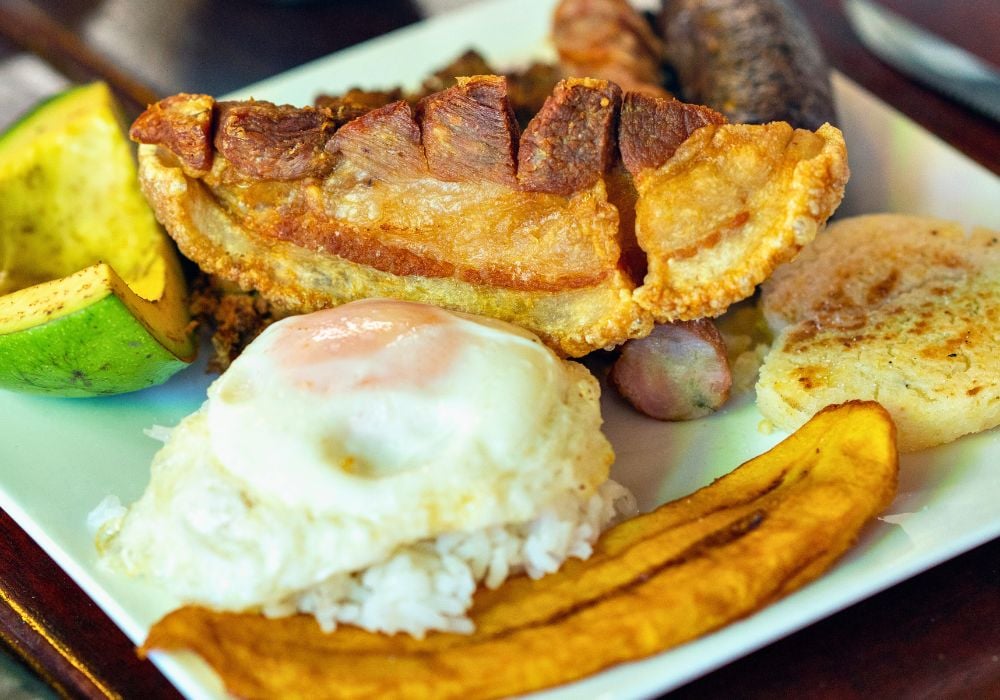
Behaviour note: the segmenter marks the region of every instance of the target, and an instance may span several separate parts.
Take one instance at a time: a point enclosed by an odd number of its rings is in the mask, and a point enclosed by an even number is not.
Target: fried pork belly
[[[641,168],[634,173],[638,199],[636,207],[636,239],[648,256],[649,266],[644,285],[635,294],[636,301],[661,322],[719,316],[731,304],[752,294],[756,285],[767,278],[778,264],[789,260],[816,235],[818,221],[823,221],[839,204],[847,174],[845,149],[838,130],[827,124],[815,132],[794,128],[781,121],[759,126],[709,123],[679,145],[661,166]],[[674,124],[675,114],[664,115],[663,122]],[[656,111],[643,108],[640,113],[656,115]]]
[[[341,95],[322,94],[316,98],[314,105],[330,109],[338,126],[371,110],[402,99],[415,106],[425,97],[456,85],[460,77],[465,76],[503,74],[507,79],[507,92],[509,101],[520,127],[524,128],[538,112],[565,72],[558,64],[534,62],[521,69],[503,72],[496,71],[477,50],[470,49],[460,55],[452,62],[436,71],[424,81],[419,90],[413,93],[406,93],[398,88],[387,91],[372,91],[354,88]]]
[[[608,80],[563,80],[521,134],[512,113],[503,76],[473,76],[424,98],[414,107],[400,99],[342,124],[327,107],[296,108],[263,102],[215,103],[209,129],[191,129],[192,104],[204,115],[205,95],[175,96],[149,108],[130,132],[139,144],[140,182],[158,217],[184,253],[208,273],[258,292],[279,314],[304,312],[367,297],[410,299],[499,318],[529,328],[562,354],[578,356],[648,334],[655,320],[683,320],[715,315],[749,294],[775,267],[809,241],[839,203],[847,177],[846,151],[840,131],[826,125],[813,134],[778,124],[751,127],[727,124],[713,111],[671,99],[624,93]],[[207,140],[211,142],[211,165],[198,160]]]

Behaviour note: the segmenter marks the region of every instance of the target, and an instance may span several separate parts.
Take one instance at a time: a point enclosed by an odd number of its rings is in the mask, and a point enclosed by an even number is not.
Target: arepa
[[[762,367],[757,385],[757,404],[764,416],[782,429],[793,430],[824,406],[852,399],[875,399],[889,410],[897,425],[901,451],[915,451],[1000,425],[1000,233],[979,228],[967,233],[960,224],[932,218],[891,214],[878,214],[845,219],[834,224],[793,262],[779,269],[763,287],[762,311],[776,337]]]

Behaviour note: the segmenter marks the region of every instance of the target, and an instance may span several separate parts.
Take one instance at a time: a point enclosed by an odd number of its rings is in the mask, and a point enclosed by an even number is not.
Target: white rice
[[[567,495],[544,510],[534,521],[513,525],[495,526],[468,533],[450,533],[402,547],[386,560],[358,572],[338,574],[263,611],[269,617],[302,612],[314,615],[324,630],[331,631],[340,623],[348,623],[373,631],[389,633],[405,632],[421,639],[429,629],[468,634],[475,628],[467,613],[478,584],[495,589],[509,577],[522,572],[535,579],[556,571],[568,557],[587,559],[591,554],[593,545],[602,530],[635,512],[635,499],[627,489],[613,481],[607,481],[591,497],[582,499]]]
[[[168,440],[174,428],[156,424],[154,424],[148,428],[142,430],[144,434],[152,439],[165,444]]]
[[[444,534],[398,546],[389,556],[363,569],[334,574],[311,586],[316,561],[324,561],[344,528],[335,522],[315,521],[302,513],[290,515],[246,497],[243,485],[209,459],[188,459],[189,450],[168,446],[153,464],[154,480],[169,497],[170,507],[161,511],[153,508],[158,501],[147,494],[136,506],[129,538],[122,538],[123,525],[130,513],[115,496],[104,499],[88,516],[88,527],[107,565],[129,573],[144,572],[171,582],[178,599],[226,609],[248,609],[196,598],[187,580],[231,576],[233,585],[246,583],[253,566],[265,567],[258,586],[247,597],[268,601],[261,612],[272,617],[300,613],[312,614],[324,630],[331,631],[339,624],[351,624],[373,631],[390,633],[404,632],[419,638],[431,630],[470,634],[475,627],[467,614],[478,586],[495,589],[511,576],[523,573],[535,579],[556,571],[568,557],[587,559],[601,531],[636,512],[635,499],[627,489],[610,479],[588,494],[570,488],[561,491],[529,521]],[[165,531],[167,543],[187,541],[197,555],[172,557],[176,552],[163,550]],[[175,429],[154,425],[146,434],[164,442]],[[273,529],[291,521],[289,529],[280,537]],[[218,545],[219,541],[232,543],[231,549]]]

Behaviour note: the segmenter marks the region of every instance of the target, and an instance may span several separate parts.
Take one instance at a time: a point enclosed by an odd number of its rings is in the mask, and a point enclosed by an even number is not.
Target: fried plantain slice
[[[825,409],[781,444],[697,492],[613,528],[602,537],[589,561],[569,561],[560,572],[538,580],[514,579],[497,590],[480,592],[470,614],[477,627],[472,635],[433,633],[421,641],[404,635],[386,636],[344,627],[325,635],[310,616],[269,619],[253,614],[220,613],[196,607],[178,609],[154,625],[141,651],[189,649],[202,656],[220,675],[229,691],[241,697],[329,698],[380,697],[495,697],[521,693],[571,681],[612,665],[658,653],[748,615],[819,576],[855,541],[862,527],[889,504],[895,495],[898,466],[894,426],[887,412],[874,402],[853,402]]]

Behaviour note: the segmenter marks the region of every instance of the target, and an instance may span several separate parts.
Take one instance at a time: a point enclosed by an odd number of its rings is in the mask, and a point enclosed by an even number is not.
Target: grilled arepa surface
[[[779,269],[763,287],[762,307],[769,324],[778,334],[763,364],[757,386],[757,402],[762,413],[774,423],[791,431],[825,405],[852,399],[874,399],[887,408],[897,424],[900,449],[911,452],[1000,425],[1000,233],[981,229],[967,233],[959,224],[925,217],[882,214],[845,219],[832,225],[793,262]]]
[[[303,312],[367,297],[394,297],[500,318],[530,329],[563,354],[575,356],[648,334],[653,322],[714,316],[748,294],[778,265],[809,241],[840,202],[848,173],[843,135],[828,124],[814,133],[775,124],[755,126],[729,125],[713,110],[665,98],[623,92],[612,82],[593,79],[562,80],[521,134],[513,116],[503,76],[475,76],[412,104],[397,100],[346,121],[324,107],[297,108],[262,102],[216,102],[207,95],[175,95],[152,106],[133,124],[132,137],[140,143],[140,181],[159,218],[185,254],[210,273],[259,293],[281,313]]]

